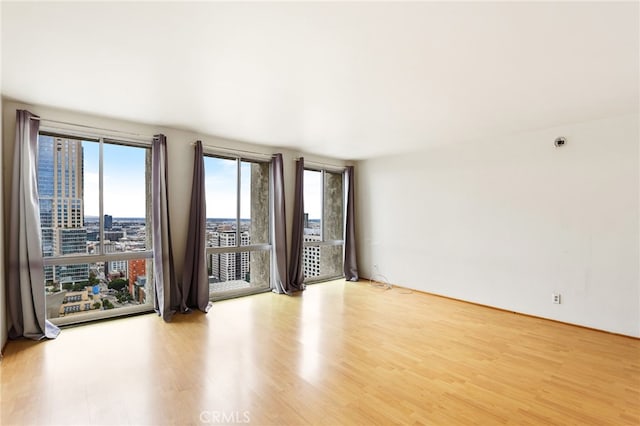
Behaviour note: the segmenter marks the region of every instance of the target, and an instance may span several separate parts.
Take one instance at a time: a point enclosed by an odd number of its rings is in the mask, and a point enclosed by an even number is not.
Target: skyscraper
[[[38,149],[37,183],[38,184],[43,256],[67,255],[77,253],[86,253],[87,232],[84,227],[83,190],[83,153],[81,141],[50,136],[40,135]],[[58,282],[83,281],[88,279],[89,264],[76,264],[61,266],[45,266],[45,282]]]
[[[220,281],[243,280],[247,280],[249,272],[249,252],[241,252],[237,253],[222,253],[210,255],[210,264],[212,276]],[[236,244],[236,231],[230,232],[214,232],[212,235],[212,247],[234,247]],[[250,241],[250,236],[248,231],[240,232],[241,246],[249,245]]]
[[[303,251],[303,268],[305,277],[315,277],[320,276],[320,265],[321,251],[320,246],[312,246],[304,246]],[[319,235],[304,235],[304,242],[317,242],[321,240]]]
[[[48,257],[53,256],[54,252],[53,241],[53,207],[54,183],[53,179],[54,173],[53,137],[40,136],[39,140],[38,153],[37,182],[39,198],[40,216],[42,235],[42,248],[44,257]],[[45,282],[53,282],[53,266],[44,266]]]

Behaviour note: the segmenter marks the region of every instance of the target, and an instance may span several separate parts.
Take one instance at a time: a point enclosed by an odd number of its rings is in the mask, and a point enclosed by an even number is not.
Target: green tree
[[[95,273],[94,272],[90,272],[89,277],[89,281],[88,279],[89,285],[93,286],[97,284],[99,284],[99,280],[97,278]]]
[[[119,278],[112,281],[108,283],[108,288],[113,289],[119,292],[123,289],[128,286],[128,281],[124,279]]]
[[[103,305],[105,310],[112,309],[114,308],[114,305],[107,299],[103,299]]]
[[[73,283],[72,290],[73,291],[83,291],[87,285],[89,283],[86,281],[80,281],[82,282]]]
[[[133,300],[133,298],[129,292],[130,291],[126,288],[125,288],[118,292],[117,296],[116,296],[119,303],[124,303]]]
[[[100,302],[95,302],[93,305],[93,309],[100,309],[102,305],[101,304]]]

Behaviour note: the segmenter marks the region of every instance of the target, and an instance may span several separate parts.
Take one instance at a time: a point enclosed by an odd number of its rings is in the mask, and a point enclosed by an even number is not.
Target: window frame
[[[77,254],[43,256],[43,266],[58,266],[102,263],[142,259],[153,260],[153,240],[149,239],[150,248],[142,251],[119,252],[105,253],[104,242],[104,160],[104,143],[152,150],[152,140],[115,137],[70,129],[64,128],[60,129],[46,126],[41,126],[38,132],[38,140],[41,135],[85,142],[94,142],[99,144],[99,180],[98,184],[99,190],[99,254]],[[91,322],[97,320],[123,316],[139,313],[153,312],[154,308],[155,290],[152,284],[148,286],[150,291],[144,304],[122,307],[114,309],[95,311],[90,311],[82,315],[65,316],[56,318],[46,318],[55,325],[67,325]],[[153,282],[153,266],[146,271],[148,282]],[[151,196],[150,183],[147,184],[147,202]],[[153,207],[146,217],[150,222],[152,221]],[[146,223],[149,236],[151,232],[151,223]],[[152,172],[149,164],[149,170],[144,170],[150,177]]]
[[[320,241],[303,241],[303,254],[306,247],[318,247],[320,255],[323,247],[338,246],[342,246],[342,258],[344,264],[345,231],[346,205],[344,168],[333,168],[309,166],[304,165],[304,171],[321,172],[321,189],[320,194],[321,200],[320,237]],[[329,240],[325,239],[325,190],[327,182],[326,173],[341,174],[342,186],[343,189],[342,194],[342,239],[333,239]],[[304,278],[304,282],[310,284],[337,279],[344,277],[344,272],[342,268],[339,274],[333,275],[321,275]],[[304,268],[304,253],[303,255],[303,270]],[[320,270],[320,264],[317,269]]]
[[[221,153],[203,148],[203,162],[207,157],[211,158],[225,160],[233,160],[236,164],[236,187],[235,246],[217,247],[205,247],[205,255],[208,257],[213,254],[264,252],[265,251],[269,252],[269,265],[270,269],[269,278],[269,284],[265,287],[250,287],[249,289],[231,290],[226,291],[209,293],[209,299],[213,301],[223,300],[238,297],[271,291],[273,275],[273,235],[271,223],[272,219],[272,211],[271,206],[273,193],[271,193],[272,185],[272,172],[271,155],[265,155],[264,157],[241,155],[237,155],[227,152]],[[241,219],[242,173],[242,162],[267,164],[269,166],[268,181],[269,194],[268,195],[269,201],[268,216],[267,221],[269,224],[268,241],[264,243],[260,243],[245,245],[241,245]],[[207,176],[205,167],[205,182]]]

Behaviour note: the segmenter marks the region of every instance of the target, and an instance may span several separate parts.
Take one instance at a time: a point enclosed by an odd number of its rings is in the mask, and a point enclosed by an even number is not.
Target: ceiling
[[[640,18],[638,2],[622,3],[358,3],[203,3],[2,3],[2,94],[17,100],[186,130],[260,144],[280,146],[343,159],[361,159],[419,150],[438,144],[462,142],[639,111]]]

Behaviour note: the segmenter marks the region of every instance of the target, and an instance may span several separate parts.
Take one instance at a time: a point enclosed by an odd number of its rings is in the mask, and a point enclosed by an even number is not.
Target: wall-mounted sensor
[[[566,143],[566,139],[563,137],[559,137],[555,139],[554,144],[556,147],[560,147],[564,145]]]

